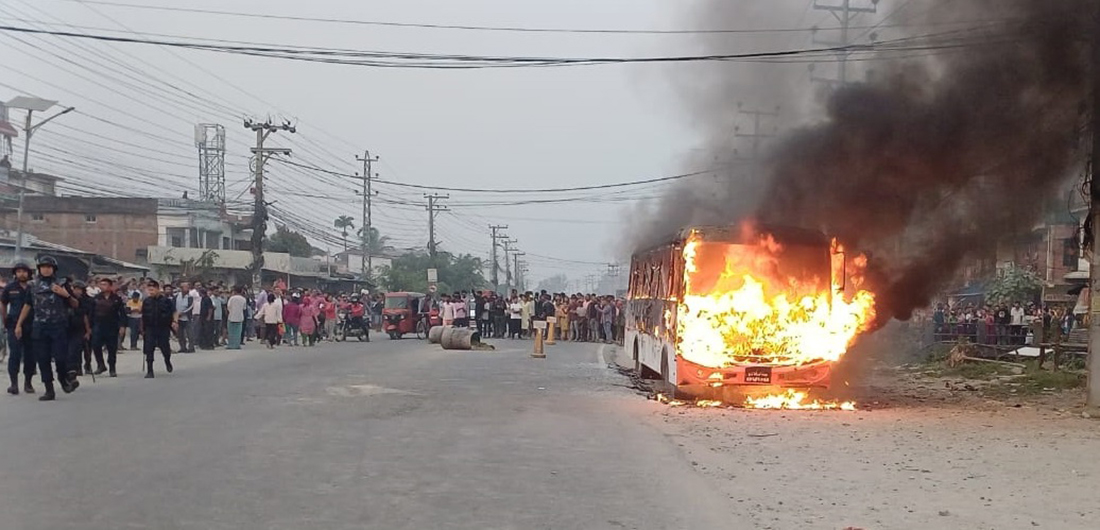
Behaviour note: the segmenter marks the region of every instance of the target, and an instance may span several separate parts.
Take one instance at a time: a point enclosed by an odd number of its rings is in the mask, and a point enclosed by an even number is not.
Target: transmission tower
[[[219,124],[198,124],[195,128],[195,140],[199,153],[199,200],[221,204],[225,204],[225,128]]]

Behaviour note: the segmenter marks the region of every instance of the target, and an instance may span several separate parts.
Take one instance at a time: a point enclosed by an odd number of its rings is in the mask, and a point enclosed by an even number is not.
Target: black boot
[[[28,394],[34,394],[35,390],[32,384],[32,376],[28,375],[25,376],[24,392]]]
[[[116,367],[113,364],[109,366],[109,377],[117,377]]]
[[[45,393],[39,397],[39,401],[52,401],[56,399],[55,393],[54,386],[52,381],[44,383],[45,389]]]
[[[85,363],[83,366],[83,373],[79,375],[92,374],[92,369],[90,361],[89,363]]]
[[[147,371],[145,376],[143,377],[146,378],[154,378],[155,376],[153,370],[153,361],[149,359],[146,363],[147,367]]]
[[[102,365],[98,365],[97,369],[95,370],[94,375],[99,375],[104,373],[107,372],[107,368],[106,368]]]
[[[64,393],[71,393],[77,389],[80,385],[79,380],[74,378],[69,380],[63,379],[59,382]]]
[[[168,373],[172,373],[173,371],[173,366],[170,359],[170,356],[165,356],[164,359],[165,366]]]
[[[17,376],[10,376],[11,384],[7,390],[8,393],[12,395],[19,395],[18,381]]]

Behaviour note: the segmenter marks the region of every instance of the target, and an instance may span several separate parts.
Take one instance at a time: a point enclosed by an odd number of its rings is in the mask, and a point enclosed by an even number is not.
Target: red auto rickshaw
[[[400,339],[404,334],[415,333],[418,339],[423,339],[427,337],[427,332],[433,324],[430,314],[431,310],[431,298],[423,293],[409,292],[392,292],[386,294],[382,311],[383,329],[392,339]]]

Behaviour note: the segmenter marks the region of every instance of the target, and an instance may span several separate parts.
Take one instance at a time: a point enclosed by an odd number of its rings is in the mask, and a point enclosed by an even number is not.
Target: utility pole
[[[492,264],[491,279],[494,286],[494,292],[500,292],[500,286],[498,272],[498,257],[497,253],[498,247],[498,240],[504,239],[506,242],[509,237],[505,234],[498,234],[498,231],[508,229],[508,225],[490,225],[492,245],[492,250],[491,254]]]
[[[440,200],[449,199],[449,195],[431,194],[423,194],[428,202],[426,209],[429,217],[429,239],[428,244],[429,254],[434,263],[436,252],[436,247],[437,243],[435,239],[435,216],[436,212],[449,210],[446,206],[441,206],[436,203]]]
[[[1091,239],[1088,243],[1091,249],[1090,278],[1089,283],[1090,291],[1088,333],[1087,384],[1086,405],[1090,407],[1100,407],[1100,246],[1097,241],[1097,235],[1100,230],[1100,176],[1097,171],[1100,161],[1100,10],[1094,7],[1094,13],[1096,29],[1093,34],[1092,65],[1093,86],[1092,101],[1092,142],[1090,188],[1090,199]]]
[[[372,163],[379,160],[378,156],[371,157],[368,149],[362,157],[356,156],[357,160],[363,162],[362,212],[361,225],[363,232],[361,238],[361,270],[364,278],[369,280],[373,271],[371,255],[371,251],[368,247],[368,242],[372,235],[371,206],[371,198],[373,194],[371,182],[378,176],[372,173]]]
[[[814,38],[814,43],[846,48],[851,45],[850,27],[853,21],[863,13],[876,13],[878,0],[870,0],[870,6],[852,6],[852,0],[841,0],[840,5],[831,5],[821,4],[816,0],[813,6],[814,10],[828,11],[835,17],[840,24],[841,37],[839,41],[821,41]],[[841,86],[847,83],[847,64],[850,50],[842,49],[837,52],[838,58],[838,82]]]
[[[738,102],[737,106],[740,113],[753,117],[753,128],[752,133],[740,133],[740,127],[735,127],[735,137],[752,138],[752,157],[754,161],[758,159],[760,153],[761,141],[763,139],[773,137],[775,134],[766,134],[761,132],[761,122],[762,118],[778,118],[780,107],[777,106],[774,111],[766,111],[757,109],[747,110],[742,108],[742,103]]]
[[[252,225],[253,232],[251,242],[253,260],[251,266],[252,282],[253,288],[260,288],[262,283],[262,269],[264,264],[263,247],[267,226],[267,204],[264,199],[263,182],[263,176],[264,166],[269,155],[274,154],[290,155],[292,150],[284,148],[265,148],[264,143],[268,136],[277,131],[284,131],[292,134],[296,132],[296,128],[288,122],[278,125],[273,125],[269,120],[263,123],[258,123],[246,118],[244,122],[244,127],[256,132],[256,146],[250,150],[253,154],[254,187],[253,192],[255,197]]]
[[[518,240],[512,239],[506,239],[503,244],[505,253],[504,258],[506,277],[506,285],[510,286],[514,286],[511,264],[509,257],[509,253],[517,252],[519,250],[513,246],[518,243]]]
[[[519,258],[526,255],[526,253],[516,251],[513,254],[514,265],[515,275],[515,285],[517,290],[522,292],[524,289],[522,270],[520,264]]]

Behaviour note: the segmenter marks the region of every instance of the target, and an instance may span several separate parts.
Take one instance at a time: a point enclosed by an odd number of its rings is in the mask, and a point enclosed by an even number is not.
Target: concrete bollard
[[[546,358],[544,351],[543,329],[537,326],[535,330],[534,350],[530,357],[537,358]]]
[[[445,328],[442,326],[434,326],[429,329],[428,336],[428,342],[432,344],[436,344],[440,343],[442,334]]]

